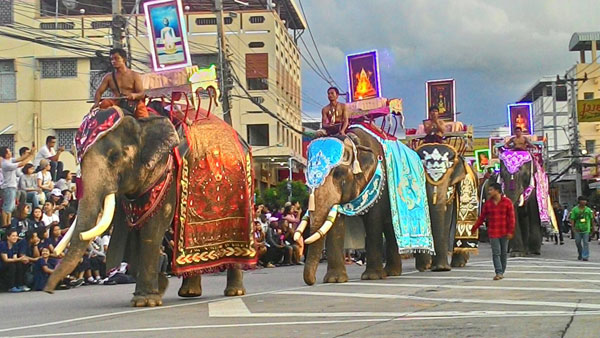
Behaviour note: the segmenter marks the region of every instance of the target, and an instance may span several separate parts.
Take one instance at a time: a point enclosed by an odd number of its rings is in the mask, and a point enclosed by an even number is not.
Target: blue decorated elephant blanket
[[[353,125],[349,128],[358,128],[366,132],[379,141],[382,146],[385,156],[385,172],[387,177],[392,219],[396,240],[400,254],[407,253],[422,253],[435,254],[431,228],[431,224],[427,197],[425,172],[420,158],[418,154],[398,140],[391,140],[383,138],[363,125]]]

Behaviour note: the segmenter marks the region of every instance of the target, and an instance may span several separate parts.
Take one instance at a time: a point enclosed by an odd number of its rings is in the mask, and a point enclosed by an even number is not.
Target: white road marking
[[[438,280],[442,279],[453,280],[460,280],[489,281],[492,279],[488,277],[451,276],[403,276],[398,276],[386,277],[389,279],[396,279],[400,280],[405,279],[433,279]],[[561,279],[539,278],[511,278],[504,279],[504,282],[513,281],[536,282],[557,282],[580,283],[600,283],[600,278],[599,280],[589,279]]]
[[[36,335],[30,335],[16,336],[13,338],[55,337],[76,336],[105,335],[112,335],[122,333],[154,332],[183,330],[209,329],[230,328],[255,327],[260,327],[269,326],[267,327],[298,325],[324,325],[339,324],[362,323],[401,321],[426,320],[431,320],[433,317],[425,316],[419,317],[382,318],[364,319],[335,320],[319,321],[299,321],[291,322],[287,321],[281,322],[249,323],[223,324],[211,324],[183,326],[162,327],[144,328],[113,330],[69,332],[53,333],[47,333]],[[533,314],[508,313],[505,315],[497,315],[494,317],[537,317],[541,316],[546,317],[575,316],[597,316],[600,312],[596,311],[578,311],[577,313],[569,312],[553,314],[543,314],[531,313]],[[437,317],[441,319],[461,319],[484,318],[491,318],[486,314],[484,315],[475,315],[457,316]]]
[[[574,260],[554,259],[547,258],[527,257],[516,257],[512,258],[508,258],[509,261],[516,261],[520,260],[527,261],[551,262],[570,263],[568,264],[579,265],[600,265],[600,263],[594,262],[586,262]]]
[[[511,268],[515,267],[522,268],[540,268],[559,269],[563,269],[567,270],[571,269],[576,270],[578,269],[583,270],[600,270],[600,267],[594,267],[596,266],[591,267],[577,266],[572,266],[550,265],[526,265],[514,264],[512,261],[508,266]],[[481,263],[477,264],[477,267],[493,267],[493,264],[490,262],[488,262],[483,264]]]
[[[535,306],[542,307],[555,307],[572,308],[585,309],[600,310],[600,304],[565,302],[555,302],[533,301],[519,300],[497,299],[475,299],[453,298],[443,298],[427,297],[403,295],[379,294],[355,293],[331,292],[315,292],[293,291],[284,291],[277,293],[284,295],[320,296],[333,297],[365,298],[370,299],[401,299],[427,301],[439,302],[460,303],[490,304],[511,305]]]
[[[414,284],[392,283],[359,282],[352,283],[344,283],[339,285],[346,286],[371,286],[394,287],[424,288],[439,288],[456,289],[479,290],[501,290],[524,291],[533,291],[556,292],[565,292],[588,293],[600,293],[600,289],[589,289],[561,288],[539,287],[522,287],[500,286],[490,286],[468,285],[456,285],[434,284]]]
[[[526,316],[565,315],[571,316],[574,311],[490,311],[486,310],[474,311],[425,311],[403,312],[310,312],[278,313],[256,312],[252,313],[241,299],[238,298],[234,300],[227,300],[209,303],[209,317],[224,318],[234,317],[237,318],[241,317],[250,318],[300,317],[432,317],[465,316],[482,316],[486,315],[491,317],[498,316],[515,315]],[[584,311],[584,313],[589,314],[593,313],[600,314],[600,311]]]
[[[511,270],[510,265],[509,265],[505,274],[546,274],[558,274],[581,275],[600,275],[600,272],[593,272],[571,271],[559,271],[549,270],[543,271],[521,270]],[[473,272],[484,273],[488,273],[492,272],[493,274],[493,269],[487,270],[475,270],[466,268],[468,269],[462,269],[452,270],[452,272],[465,273]]]

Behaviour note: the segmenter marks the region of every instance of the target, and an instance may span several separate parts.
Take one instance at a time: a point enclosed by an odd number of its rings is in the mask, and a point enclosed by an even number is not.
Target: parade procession
[[[105,336],[237,337],[359,337],[599,337],[600,331],[600,66],[599,4],[592,1],[568,2],[415,1],[217,0],[0,0],[0,133],[2,222],[0,233],[0,337]],[[562,18],[562,12],[581,14],[580,20]]]

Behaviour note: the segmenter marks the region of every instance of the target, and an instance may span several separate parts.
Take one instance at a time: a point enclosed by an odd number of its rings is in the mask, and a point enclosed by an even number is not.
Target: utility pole
[[[127,21],[122,14],[122,4],[121,0],[112,0],[112,15],[113,13],[111,28],[112,30],[113,48],[123,48],[123,35]]]
[[[226,77],[229,73],[227,70],[228,66],[226,51],[226,42],[224,30],[223,5],[222,0],[215,0],[215,12],[217,24],[218,52],[219,64],[220,84],[223,115],[223,120],[230,125],[232,125],[231,110],[229,98],[229,88],[228,81]]]
[[[577,110],[577,97],[576,82],[580,81],[584,82],[587,81],[587,72],[583,78],[568,78],[566,73],[565,76],[564,81],[568,82],[570,86],[571,98],[571,121],[573,121],[573,132],[574,142],[571,144],[573,145],[572,154],[574,160],[574,164],[576,169],[576,192],[577,196],[582,196],[583,193],[582,188],[582,169],[581,160],[582,154],[580,149],[579,138],[579,128]],[[559,78],[557,75],[557,82]]]

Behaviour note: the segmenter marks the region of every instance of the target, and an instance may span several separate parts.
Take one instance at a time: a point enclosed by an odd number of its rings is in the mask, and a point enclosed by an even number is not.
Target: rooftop
[[[592,42],[596,42],[596,48],[600,51],[600,32],[577,32],[573,34],[569,43],[569,51],[584,51],[592,49]]]
[[[546,95],[550,97],[552,96],[552,91],[551,87],[553,82],[558,80],[556,77],[547,76],[537,81],[530,89],[529,89],[521,96],[517,103],[526,102],[532,102],[536,101],[539,97],[543,95],[543,88],[548,87],[546,90]],[[558,81],[556,91],[557,101],[567,101],[567,89],[563,81]]]

